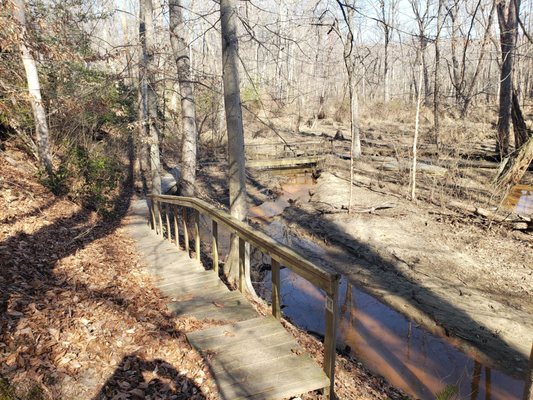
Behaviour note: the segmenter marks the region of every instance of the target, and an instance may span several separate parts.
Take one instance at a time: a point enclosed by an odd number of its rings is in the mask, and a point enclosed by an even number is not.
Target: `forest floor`
[[[36,181],[36,169],[29,164],[26,155],[10,147],[0,157],[0,281],[0,400],[30,399],[218,399],[216,386],[203,359],[186,341],[185,333],[209,325],[191,318],[176,318],[166,310],[167,299],[157,291],[123,226],[132,191],[126,186],[117,196],[113,215],[105,219],[81,208],[67,199],[56,197]],[[341,399],[399,399],[405,397],[379,377],[373,375],[347,357],[338,356],[336,390]],[[303,346],[320,362],[322,352],[320,342],[291,325],[286,325]],[[315,399],[317,395],[307,395],[302,398]]]
[[[353,192],[354,213],[349,215],[346,211],[349,200],[349,141],[335,140],[336,156],[330,157],[320,167],[321,175],[303,196],[300,190],[292,199],[284,191],[285,178],[266,173],[250,172],[248,183],[253,205],[271,201],[280,195],[292,200],[276,214],[264,219],[267,223],[277,219],[294,237],[304,237],[321,246],[321,262],[336,269],[357,285],[434,333],[456,339],[456,344],[486,365],[495,366],[518,378],[524,375],[531,346],[533,322],[533,236],[530,230],[513,230],[513,226],[463,210],[462,205],[480,207],[515,221],[531,219],[531,203],[521,216],[501,202],[501,193],[493,194],[490,183],[497,171],[498,163],[492,161],[494,143],[490,138],[492,132],[486,120],[461,127],[449,120],[440,151],[430,144],[430,134],[422,134],[419,157],[423,164],[419,165],[417,201],[409,201],[409,164],[413,125],[403,121],[386,123],[368,118],[362,131],[364,157],[356,162]],[[278,119],[274,126],[287,142],[332,139],[338,131],[349,138],[348,126],[329,120],[320,122],[315,128],[303,127],[300,133],[291,132],[289,120]],[[221,185],[213,185],[225,174],[212,166],[203,170],[205,196],[220,200],[226,195]],[[281,142],[279,138],[263,126],[249,128],[247,143]],[[524,178],[524,183],[532,184],[533,176],[529,172]]]

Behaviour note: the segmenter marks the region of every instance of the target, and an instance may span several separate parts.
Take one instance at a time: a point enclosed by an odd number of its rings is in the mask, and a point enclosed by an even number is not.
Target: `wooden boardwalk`
[[[193,316],[197,318],[223,321],[225,325],[186,334],[190,344],[202,354],[208,364],[223,399],[281,399],[328,387],[330,381],[322,369],[303,351],[295,340],[273,316],[260,316],[239,291],[230,291],[214,271],[205,269],[197,259],[193,259],[184,251],[154,233],[147,224],[148,209],[144,200],[132,201],[127,227],[148,270],[157,279],[157,286],[169,299],[168,307],[176,316]]]

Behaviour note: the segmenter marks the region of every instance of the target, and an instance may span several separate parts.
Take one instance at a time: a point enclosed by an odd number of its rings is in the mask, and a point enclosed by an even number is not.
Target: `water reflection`
[[[339,343],[345,347],[367,367],[386,378],[390,383],[416,398],[431,399],[451,385],[458,391],[458,398],[476,400],[499,400],[520,399],[523,388],[523,383],[499,371],[488,369],[458,350],[444,340],[426,332],[392,309],[342,279],[340,291],[340,300]],[[298,325],[312,332],[323,334],[324,330],[323,314],[325,297],[317,287],[284,268],[281,272],[282,280],[282,301],[284,314]],[[263,282],[262,295],[270,300],[270,275]]]
[[[339,331],[339,342],[367,367],[386,378],[390,383],[417,398],[434,400],[437,394],[445,390],[456,390],[458,398],[474,400],[501,400],[520,399],[524,383],[496,370],[491,370],[458,350],[442,338],[434,336],[371,296],[363,292],[343,278],[341,282],[339,301],[340,312]],[[281,269],[282,282],[281,289],[283,312],[298,326],[321,335],[324,331],[324,294],[316,287],[287,269]],[[289,200],[306,201],[311,183],[309,177],[301,182],[291,182],[283,187],[284,192],[277,200],[253,209],[253,215],[264,221],[271,221],[262,228],[273,238],[297,248],[310,259],[323,257],[326,251],[315,243],[290,235],[282,222],[270,219],[282,212],[289,204]],[[533,194],[530,187],[529,192],[520,194],[515,203],[518,211],[533,213]],[[265,299],[270,300],[271,277],[268,273],[258,291]]]
[[[504,200],[503,205],[505,208],[517,214],[526,216],[533,215],[533,186],[527,185],[517,185],[510,189],[509,193]]]

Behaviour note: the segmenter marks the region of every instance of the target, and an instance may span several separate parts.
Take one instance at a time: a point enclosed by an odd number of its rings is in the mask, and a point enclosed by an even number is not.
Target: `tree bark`
[[[518,20],[520,0],[509,0],[508,5],[503,2],[507,0],[502,0],[497,4],[497,9],[500,31],[500,41],[502,60],[500,75],[499,106],[499,110],[497,130],[497,150],[502,159],[509,154],[511,114],[512,102],[513,76],[514,51],[515,51],[518,29]]]
[[[439,147],[440,119],[440,81],[439,77],[440,63],[440,37],[442,29],[443,19],[442,12],[443,4],[443,0],[438,0],[437,19],[437,31],[434,43],[435,55],[434,87],[433,98],[434,131],[434,143]]]
[[[181,110],[183,130],[183,141],[181,154],[182,182],[181,194],[185,196],[194,196],[195,192],[195,185],[197,162],[197,150],[198,134],[196,122],[196,112],[195,105],[194,90],[190,72],[190,60],[188,54],[188,47],[184,37],[184,27],[181,0],[169,0],[169,10],[170,38],[172,47],[176,61],[181,100]]]
[[[151,190],[152,194],[161,194],[160,158],[159,149],[159,133],[157,125],[158,114],[157,97],[155,89],[155,81],[154,50],[155,44],[154,37],[153,14],[153,7],[152,0],[140,0],[140,38],[142,46],[143,58],[143,62],[145,66],[145,84],[141,89],[144,101],[146,102],[148,119],[147,123],[150,167],[151,183]]]
[[[228,135],[228,160],[229,164],[228,173],[230,200],[230,214],[241,221],[245,219],[247,212],[247,196],[245,178],[244,135],[240,91],[239,85],[240,81],[238,69],[238,43],[236,22],[237,18],[234,0],[220,0],[222,48],[224,99],[226,122],[226,127]],[[238,257],[234,256],[238,248],[238,237],[234,236],[231,242],[229,271],[225,271],[234,282],[238,279]]]
[[[40,163],[47,175],[49,179],[53,178],[53,169],[50,145],[49,130],[46,117],[46,112],[42,101],[39,77],[36,63],[26,42],[27,38],[27,27],[24,0],[14,0],[15,9],[13,14],[20,26],[21,32],[21,37],[19,45],[22,60],[25,70],[30,101],[33,113],[35,125],[35,132],[39,158]]]

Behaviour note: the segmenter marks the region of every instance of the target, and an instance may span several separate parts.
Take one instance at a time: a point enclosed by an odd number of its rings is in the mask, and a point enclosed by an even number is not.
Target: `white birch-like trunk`
[[[411,199],[412,201],[416,200],[416,178],[417,156],[417,145],[419,129],[419,120],[421,103],[422,95],[421,96],[422,91],[421,89],[423,77],[423,72],[424,68],[421,62],[420,67],[418,83],[418,91],[416,111],[415,122],[415,129],[413,141],[412,152],[411,184]]]
[[[40,84],[36,62],[31,53],[29,48],[26,43],[27,37],[27,30],[24,0],[14,0],[15,10],[14,15],[20,26],[21,34],[21,38],[19,45],[22,60],[25,70],[28,88],[29,98],[33,113],[35,125],[35,133],[39,159],[41,166],[46,172],[50,179],[53,175],[53,168],[50,147],[49,129],[46,117],[46,112],[42,101]]]

